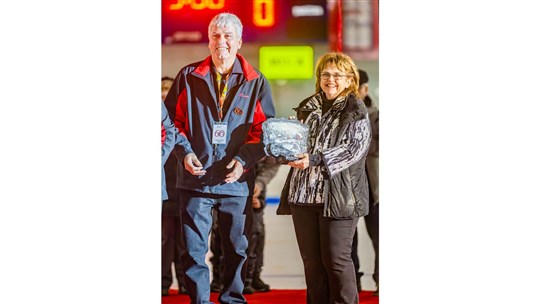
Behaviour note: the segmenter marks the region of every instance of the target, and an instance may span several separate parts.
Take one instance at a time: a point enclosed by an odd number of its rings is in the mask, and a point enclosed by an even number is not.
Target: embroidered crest
[[[243,110],[237,107],[236,106],[233,110],[233,114],[234,113],[238,115],[242,115],[243,114]]]

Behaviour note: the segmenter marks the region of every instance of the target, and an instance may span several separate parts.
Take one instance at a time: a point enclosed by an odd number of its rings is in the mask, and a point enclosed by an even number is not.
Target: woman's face
[[[349,87],[351,83],[351,79],[347,73],[338,69],[335,65],[329,64],[321,71],[320,78],[320,86],[325,94],[326,98],[330,100],[334,99],[340,95],[345,89]]]

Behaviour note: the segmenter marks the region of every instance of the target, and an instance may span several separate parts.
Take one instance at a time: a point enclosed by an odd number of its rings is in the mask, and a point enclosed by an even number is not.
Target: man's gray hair
[[[212,27],[215,26],[219,27],[232,26],[235,30],[239,38],[242,38],[242,34],[243,26],[241,21],[236,15],[229,13],[221,13],[217,15],[210,21],[208,28],[209,35]]]

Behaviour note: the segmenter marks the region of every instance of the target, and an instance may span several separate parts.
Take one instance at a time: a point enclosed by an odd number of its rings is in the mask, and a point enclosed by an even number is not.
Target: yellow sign
[[[313,48],[310,46],[264,46],[259,49],[259,67],[261,71],[266,77],[268,79],[311,79],[313,76]]]

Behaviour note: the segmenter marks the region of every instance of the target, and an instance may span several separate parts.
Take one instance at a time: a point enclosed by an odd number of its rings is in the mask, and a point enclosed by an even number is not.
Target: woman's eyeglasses
[[[342,74],[332,74],[328,73],[324,72],[326,73],[321,73],[320,76],[323,80],[328,80],[332,76],[334,79],[335,80],[339,81],[340,80],[344,77],[348,77],[348,75]]]

